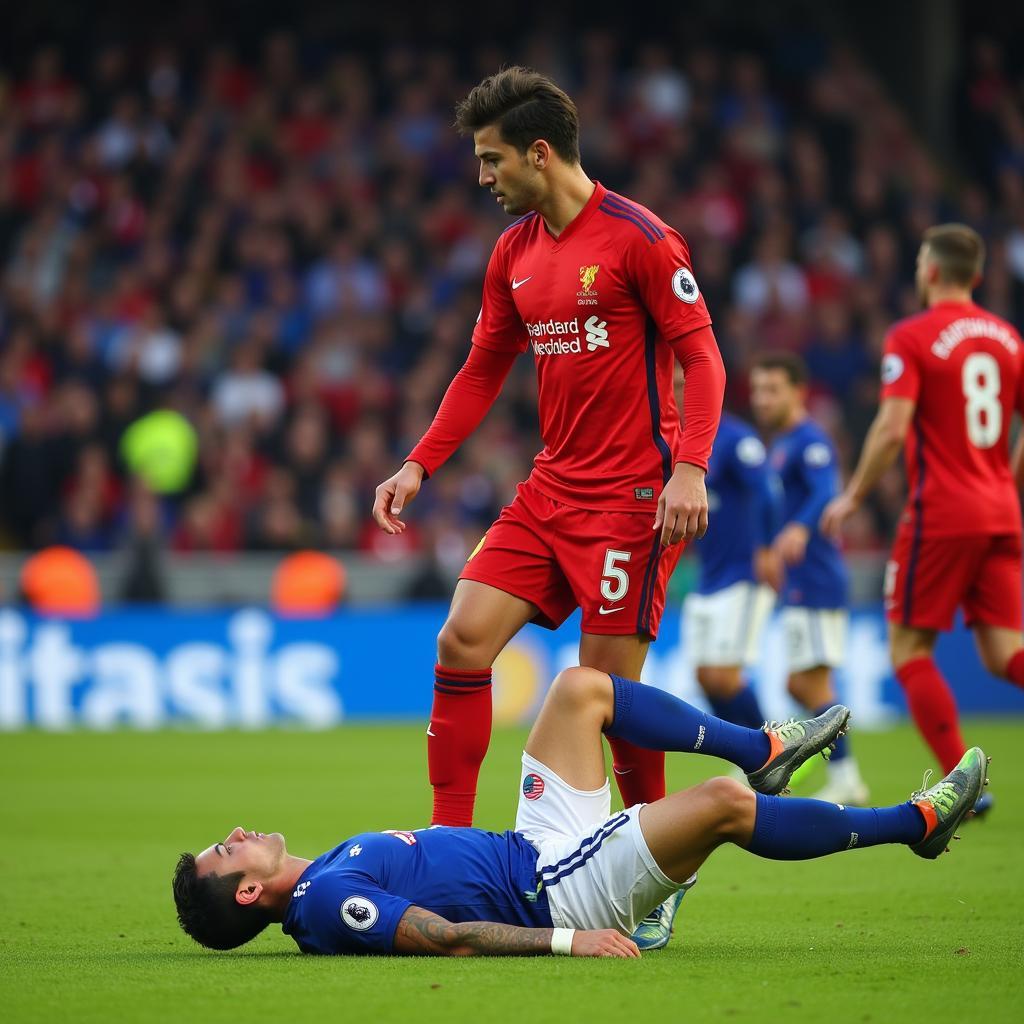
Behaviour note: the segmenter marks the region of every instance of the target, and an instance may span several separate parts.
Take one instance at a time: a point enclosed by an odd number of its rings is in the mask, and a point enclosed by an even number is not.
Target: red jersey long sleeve
[[[713,442],[717,432],[721,415],[726,379],[725,369],[712,328],[705,326],[677,338],[671,339],[669,343],[684,369],[685,381],[683,400],[683,428],[675,454],[675,463],[684,462],[699,466],[706,471]]]
[[[473,344],[466,361],[453,379],[428,430],[407,457],[406,461],[414,461],[423,466],[428,476],[432,475],[458,448],[481,422],[499,393],[518,353],[492,350]]]

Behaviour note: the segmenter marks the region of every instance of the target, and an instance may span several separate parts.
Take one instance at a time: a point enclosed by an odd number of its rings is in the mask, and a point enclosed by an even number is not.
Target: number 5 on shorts
[[[617,563],[630,561],[631,556],[630,552],[611,549],[606,549],[600,589],[601,596],[608,602],[613,603],[617,602],[624,598],[628,590],[629,578],[625,570],[619,567]]]

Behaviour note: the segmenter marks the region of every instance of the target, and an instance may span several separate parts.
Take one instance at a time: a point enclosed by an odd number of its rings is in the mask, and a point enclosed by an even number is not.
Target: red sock
[[[931,657],[920,657],[905,663],[896,670],[896,676],[905,694],[910,711],[919,731],[939,761],[944,773],[951,771],[966,751],[959,727],[957,707],[951,689]]]
[[[479,769],[488,749],[492,720],[491,669],[449,669],[436,664],[433,705],[427,735],[429,779],[434,791],[432,824],[467,827],[472,825]]]
[[[1010,659],[1005,670],[1005,678],[1018,687],[1024,688],[1024,648],[1020,648]]]
[[[620,738],[607,737],[613,756],[613,771],[625,808],[640,803],[650,803],[662,798],[666,795],[665,774],[665,752],[642,748]]]

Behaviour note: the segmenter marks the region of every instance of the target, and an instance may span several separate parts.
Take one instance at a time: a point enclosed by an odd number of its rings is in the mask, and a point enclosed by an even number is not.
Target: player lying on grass
[[[557,954],[621,957],[640,956],[629,936],[649,910],[676,893],[679,900],[708,856],[722,843],[733,843],[767,859],[797,860],[886,843],[904,843],[920,856],[935,859],[944,849],[986,784],[986,758],[975,746],[940,783],[893,807],[861,809],[811,800],[779,797],[797,766],[832,745],[846,729],[850,711],[839,704],[815,719],[751,729],[719,720],[660,690],[587,668],[572,668],[557,676],[525,747],[515,830],[500,834],[477,829],[444,827],[356,835],[312,862],[288,853],[283,835],[236,830],[198,855],[181,854],[172,885],[180,924],[199,943],[218,950],[237,947],[277,921],[304,952],[463,955]],[[655,802],[612,814],[601,736],[621,736],[642,747],[707,754],[730,760],[744,771],[754,792],[732,778],[715,778]]]

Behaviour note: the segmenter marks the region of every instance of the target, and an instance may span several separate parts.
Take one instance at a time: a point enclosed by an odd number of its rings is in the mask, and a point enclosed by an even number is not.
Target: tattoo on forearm
[[[395,937],[395,951],[423,955],[434,954],[463,955],[536,955],[550,952],[552,930],[545,928],[529,928],[491,922],[452,923],[437,915],[418,907],[410,907],[400,920]]]

